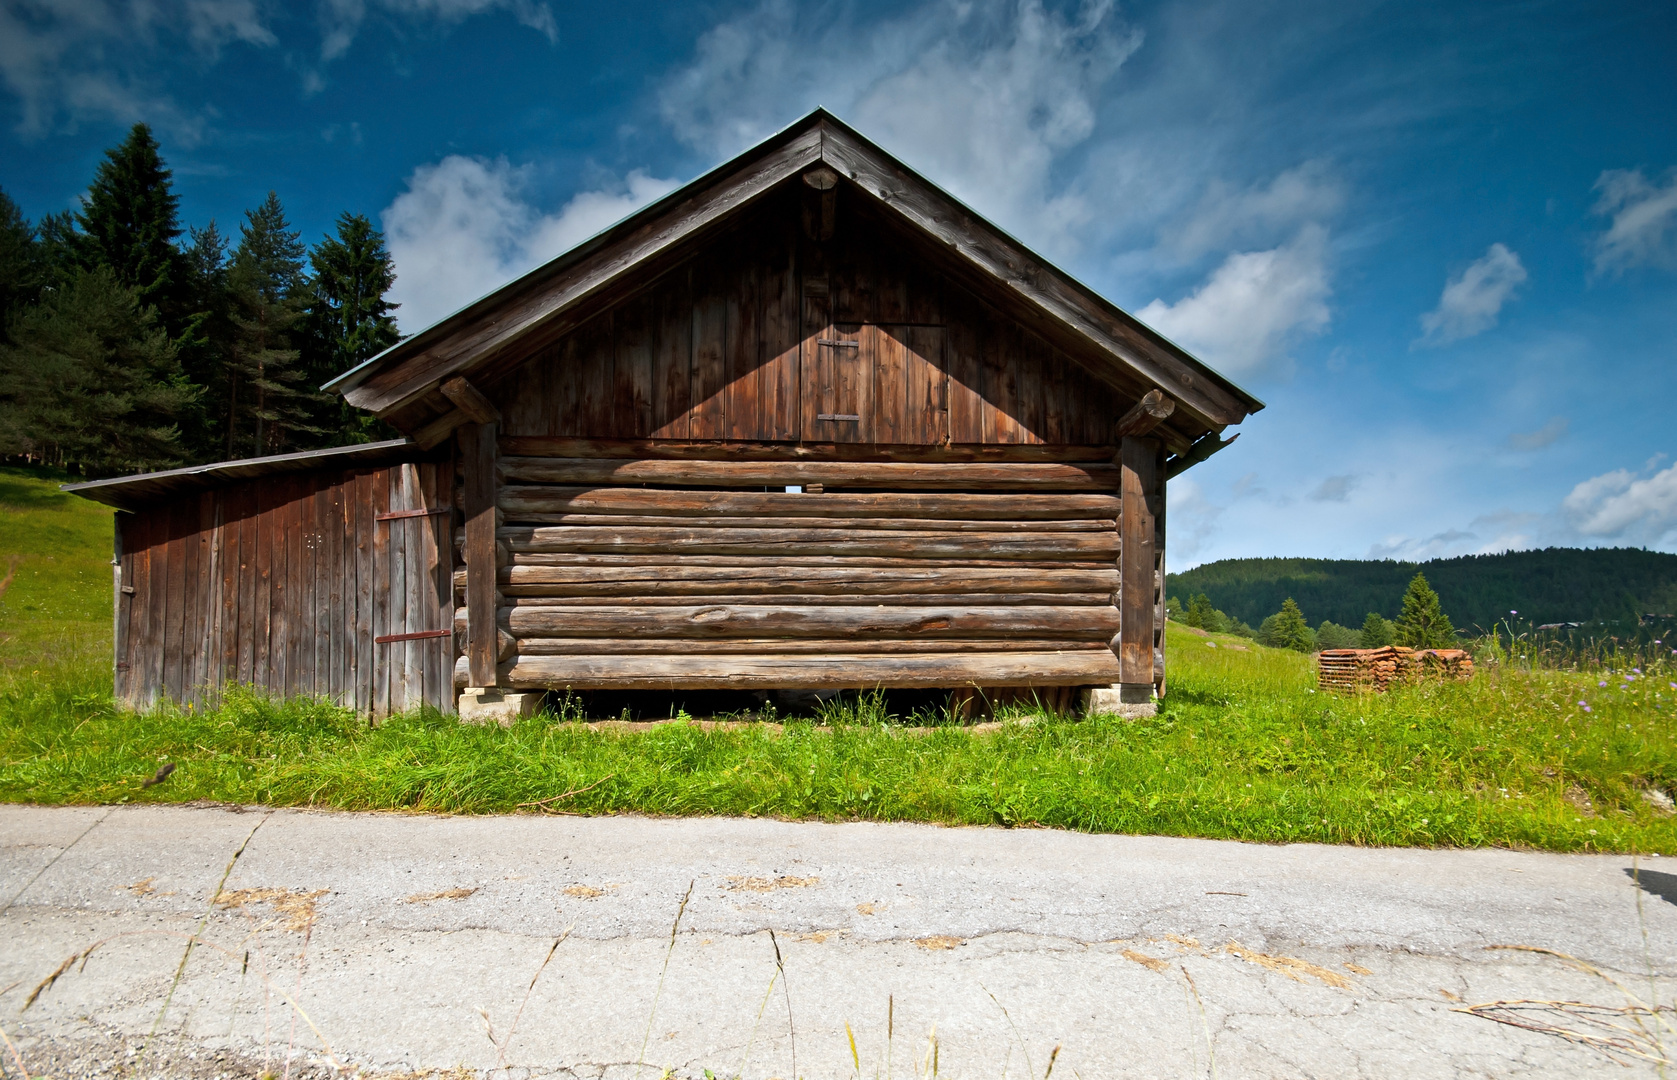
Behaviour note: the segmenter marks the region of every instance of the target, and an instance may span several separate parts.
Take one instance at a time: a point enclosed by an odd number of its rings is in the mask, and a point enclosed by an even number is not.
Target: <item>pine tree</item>
[[[1222,632],[1226,626],[1226,620],[1222,613],[1215,609],[1207,596],[1202,593],[1191,598],[1189,607],[1183,621],[1186,625],[1212,632]]]
[[[310,383],[317,386],[366,361],[401,340],[392,313],[396,306],[385,298],[395,281],[394,264],[381,235],[364,215],[343,213],[337,221],[336,235],[324,238],[309,254],[313,273],[307,315],[307,365]],[[389,435],[388,430],[374,418],[334,398],[322,411],[319,422],[339,437],[358,442]]]
[[[230,458],[244,452],[256,456],[293,449],[299,439],[322,432],[312,419],[324,397],[307,384],[297,344],[308,284],[303,272],[304,246],[297,231],[291,229],[276,194],[271,192],[261,206],[249,212],[227,274],[231,299],[232,343],[227,357],[226,452]]]
[[[1392,644],[1394,633],[1394,628],[1392,623],[1375,612],[1369,612],[1361,629],[1359,647],[1365,649],[1376,649]]]
[[[181,232],[178,217],[178,199],[172,191],[172,174],[159,154],[159,146],[147,125],[136,123],[123,143],[109,151],[97,170],[83,207],[75,217],[99,263],[111,267],[119,283],[135,290],[139,302],[157,307],[171,336],[178,336],[186,313],[181,302],[184,279],[183,259],[174,242]]]
[[[197,392],[181,374],[172,342],[158,325],[154,309],[140,303],[134,291],[121,285],[107,266],[79,272],[23,312],[13,323],[14,343],[0,346],[0,455],[22,455],[96,476],[169,467],[184,462],[179,423],[190,418]]]
[[[1314,635],[1296,603],[1289,597],[1284,602],[1279,612],[1265,619],[1259,633],[1260,643],[1275,648],[1286,648],[1308,653],[1315,650]]]
[[[61,286],[70,281],[80,270],[98,265],[98,259],[90,240],[76,229],[74,216],[68,210],[44,216],[36,226],[37,246],[45,285]]]
[[[37,298],[44,280],[44,271],[34,229],[6,193],[0,189],[0,340],[5,340],[6,328],[14,314]]]
[[[204,229],[190,229],[192,243],[184,252],[186,308],[192,313],[177,345],[183,371],[190,380],[203,388],[202,411],[205,421],[186,433],[195,459],[211,460],[222,456],[227,447],[226,432],[229,398],[230,357],[234,347],[235,328],[232,319],[232,302],[227,263],[227,242],[213,219]]]
[[[1418,649],[1447,648],[1456,646],[1455,631],[1448,617],[1442,612],[1438,596],[1431,588],[1423,574],[1418,572],[1411,581],[1403,598],[1402,611],[1395,625],[1394,638],[1396,644]]]

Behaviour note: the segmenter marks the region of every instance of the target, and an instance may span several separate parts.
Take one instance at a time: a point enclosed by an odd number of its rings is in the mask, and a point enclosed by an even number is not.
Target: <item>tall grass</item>
[[[907,727],[872,694],[824,705],[820,719],[713,727],[683,720],[642,731],[602,729],[580,722],[574,709],[546,712],[507,728],[463,726],[448,716],[415,712],[373,728],[347,710],[309,700],[273,701],[249,691],[234,691],[213,711],[171,707],[131,714],[112,703],[104,670],[75,659],[0,675],[0,799],[48,803],[213,800],[322,807],[477,813],[500,812],[573,791],[547,808],[588,813],[715,814],[1049,826],[1095,831],[1293,841],[1423,845],[1521,845],[1559,850],[1634,850],[1677,855],[1677,829],[1643,793],[1677,787],[1677,689],[1647,668],[1606,678],[1488,664],[1471,684],[1410,687],[1390,694],[1338,697],[1316,692],[1309,657],[1171,628],[1169,698],[1155,720],[1076,719],[1013,707],[999,727],[977,732],[960,725]],[[179,765],[166,782],[142,788],[165,760]]]

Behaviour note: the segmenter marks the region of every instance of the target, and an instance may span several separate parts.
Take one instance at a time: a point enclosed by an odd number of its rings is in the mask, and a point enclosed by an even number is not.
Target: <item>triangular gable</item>
[[[818,109],[788,128],[564,254],[397,345],[327,385],[356,406],[374,412],[404,431],[434,437],[468,417],[438,390],[443,382],[525,354],[579,324],[672,252],[699,240],[775,187],[822,164],[940,248],[957,256],[970,277],[1038,323],[1048,321],[1084,345],[1078,358],[1120,385],[1158,388],[1178,403],[1174,423],[1196,436],[1238,423],[1264,404],[1116,306],[1039,257],[824,110]]]

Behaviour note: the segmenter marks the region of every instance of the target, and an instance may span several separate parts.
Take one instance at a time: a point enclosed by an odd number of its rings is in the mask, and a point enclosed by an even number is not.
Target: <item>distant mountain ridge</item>
[[[1358,628],[1370,611],[1395,619],[1407,583],[1418,570],[1425,574],[1457,629],[1488,628],[1518,610],[1520,622],[1548,623],[1634,620],[1640,614],[1677,612],[1677,555],[1638,549],[1547,549],[1423,561],[1270,558],[1219,560],[1167,578],[1167,594],[1186,606],[1193,595],[1205,593],[1216,608],[1255,627],[1291,596],[1314,627],[1324,620]]]

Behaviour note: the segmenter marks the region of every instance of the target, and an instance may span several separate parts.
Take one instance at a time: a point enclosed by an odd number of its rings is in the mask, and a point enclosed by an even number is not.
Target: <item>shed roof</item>
[[[1142,383],[1162,390],[1178,402],[1178,416],[1207,431],[1238,423],[1264,404],[1172,342],[1039,256],[823,109],[817,109],[789,127],[624,220],[333,380],[324,387],[410,431],[424,424],[433,434],[439,411],[446,429],[451,404],[437,390],[444,380],[474,371],[529,348],[600,295],[609,295],[644,264],[738,212],[777,185],[822,163],[930,240],[964,260],[975,276],[1072,332],[1124,384]]]
[[[410,438],[191,466],[177,469],[61,485],[62,490],[124,510],[132,511],[173,495],[210,488],[233,481],[329,466],[346,467],[379,465],[408,458],[419,452],[419,446]]]

